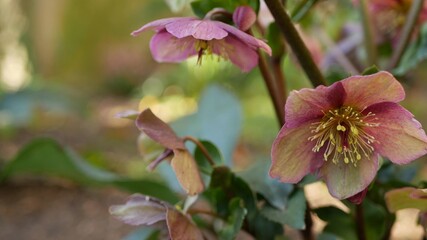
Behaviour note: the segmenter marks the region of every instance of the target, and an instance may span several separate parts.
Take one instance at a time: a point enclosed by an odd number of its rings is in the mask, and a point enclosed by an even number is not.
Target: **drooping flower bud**
[[[247,6],[243,6],[236,8],[236,9],[233,14],[233,21],[236,25],[239,30],[246,31],[255,23],[257,16],[255,12],[251,7]]]

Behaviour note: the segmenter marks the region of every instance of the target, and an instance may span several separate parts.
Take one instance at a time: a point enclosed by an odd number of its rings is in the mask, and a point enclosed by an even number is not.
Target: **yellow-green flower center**
[[[223,40],[218,40],[214,39],[209,41],[205,40],[196,40],[195,44],[195,48],[198,54],[197,64],[200,65],[202,64],[202,58],[205,56],[211,56],[213,55],[213,51],[214,45],[220,51],[217,53],[219,62],[221,59],[227,60],[228,58],[228,52],[232,51],[233,47],[228,44]]]
[[[369,157],[374,150],[372,143],[378,141],[373,137],[363,130],[369,127],[375,127],[379,126],[379,123],[372,122],[378,119],[370,112],[364,115],[359,111],[349,106],[344,106],[344,107],[326,112],[320,122],[312,123],[312,136],[307,139],[311,141],[316,141],[316,144],[311,151],[318,152],[324,152],[323,156],[325,161],[331,160],[335,164],[341,160],[345,162],[346,164],[351,163],[355,166],[357,166],[358,161],[362,159],[362,155]]]

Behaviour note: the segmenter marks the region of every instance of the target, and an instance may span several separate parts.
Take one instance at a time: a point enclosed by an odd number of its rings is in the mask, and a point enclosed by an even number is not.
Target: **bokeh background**
[[[116,114],[128,110],[141,110],[149,106],[163,120],[175,123],[178,132],[192,132],[215,142],[238,170],[243,170],[256,162],[268,162],[270,146],[278,130],[273,108],[257,68],[245,75],[229,63],[212,58],[203,59],[203,66],[197,66],[195,58],[179,64],[157,64],[151,57],[148,44],[152,33],[144,33],[135,38],[129,34],[147,22],[164,17],[193,15],[188,7],[174,14],[165,2],[160,0],[127,1],[101,0],[88,1],[84,0],[0,0],[0,167],[13,160],[23,146],[38,138],[52,138],[76,152],[91,165],[131,178],[143,177],[163,181],[159,174],[146,172],[148,150],[131,120],[116,118]],[[107,206],[123,202],[129,193],[113,187],[100,187],[88,186],[56,176],[40,174],[16,174],[0,184],[0,239],[119,239],[136,230],[110,218]],[[341,1],[324,1],[316,7],[316,14],[311,15],[309,21],[324,20],[306,29],[307,43],[320,60],[326,55],[330,44],[318,40],[316,33],[320,28],[334,42],[344,24],[358,21],[358,15],[349,3]],[[412,112],[423,125],[427,127],[427,66],[425,61],[401,78],[407,92],[407,98],[402,104]],[[311,86],[302,72],[291,56],[282,63],[289,90]],[[394,236],[407,236],[408,231],[419,235],[422,230],[415,226],[415,212],[408,211],[402,230]],[[408,167],[415,169],[409,177],[414,181],[427,178],[427,166],[422,159]],[[314,204],[330,204],[331,200],[320,185],[307,192],[315,193],[312,198]],[[202,129],[191,129],[201,119],[208,119]],[[200,113],[199,120],[183,116]],[[214,105],[223,98],[223,105]],[[213,106],[202,111],[202,107]]]

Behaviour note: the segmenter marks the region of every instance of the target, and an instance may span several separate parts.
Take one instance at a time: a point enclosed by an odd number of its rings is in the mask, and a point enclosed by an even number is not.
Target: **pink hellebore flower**
[[[257,50],[261,48],[271,55],[271,49],[266,43],[234,27],[221,22],[205,19],[198,19],[190,17],[173,18],[161,19],[148,23],[132,33],[134,37],[144,31],[152,29],[157,32],[152,38],[150,42],[150,48],[154,59],[159,62],[180,62],[192,56],[198,55],[198,61],[200,64],[202,55],[206,55],[214,54],[229,60],[244,72],[248,72],[258,64],[258,55]]]
[[[382,36],[378,37],[386,37],[394,39],[396,36],[400,35],[400,32],[405,22],[412,4],[413,0],[369,0],[369,10],[373,17],[374,23],[379,32]],[[418,23],[420,25],[427,20],[427,2],[425,1],[419,16]]]
[[[327,183],[330,194],[339,199],[349,198],[363,191],[373,180],[379,167],[378,160],[380,154],[396,164],[406,164],[427,153],[427,137],[419,122],[414,119],[411,113],[398,104],[405,96],[403,86],[389,73],[383,71],[369,76],[353,76],[335,83],[328,87],[320,86],[315,89],[304,89],[291,92],[285,107],[285,123],[274,142],[272,149],[272,163],[270,171],[270,176],[283,182],[296,183],[309,173],[315,173]]]

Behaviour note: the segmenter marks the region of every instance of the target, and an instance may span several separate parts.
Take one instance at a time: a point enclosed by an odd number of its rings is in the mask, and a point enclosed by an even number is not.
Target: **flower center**
[[[198,54],[197,64],[200,65],[202,64],[202,57],[205,55],[211,55],[212,53],[212,45],[209,41],[205,40],[196,40],[195,47]]]
[[[316,140],[316,144],[311,151],[318,152],[325,150],[323,156],[325,161],[332,160],[336,165],[341,159],[347,164],[351,162],[354,166],[357,166],[358,161],[362,159],[362,154],[368,157],[374,150],[372,143],[378,140],[364,131],[365,127],[376,127],[380,125],[371,121],[376,119],[374,114],[370,112],[365,115],[352,107],[348,106],[344,106],[340,108],[326,112],[320,122],[312,123],[312,136],[307,139],[311,141]]]

